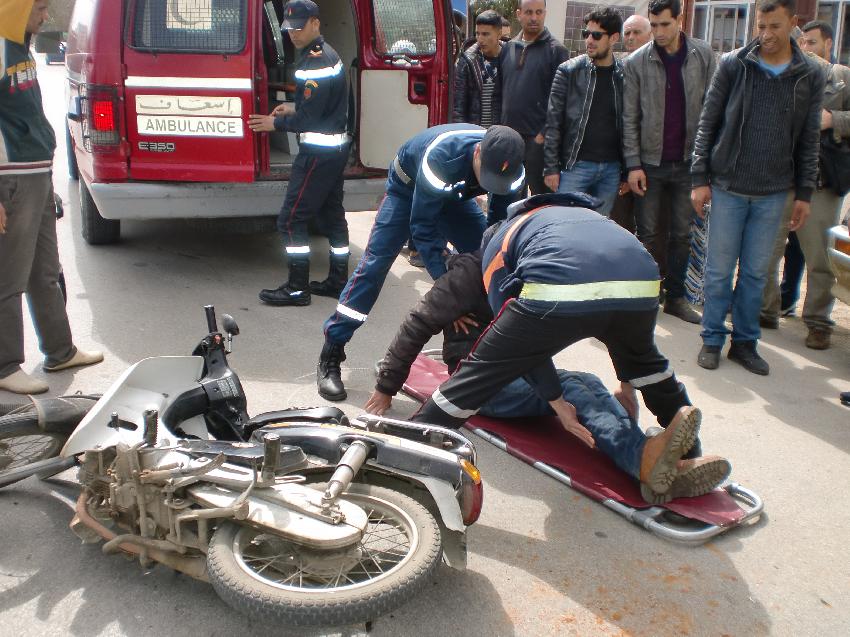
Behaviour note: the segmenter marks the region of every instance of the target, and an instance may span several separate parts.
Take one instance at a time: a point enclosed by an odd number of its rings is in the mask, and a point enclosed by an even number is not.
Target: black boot
[[[752,373],[765,376],[769,374],[769,364],[758,353],[756,347],[756,341],[732,341],[730,348],[727,355],[729,359],[740,364],[746,369]]]
[[[288,281],[276,289],[263,289],[259,294],[259,299],[267,304],[275,306],[305,306],[310,304],[311,300],[310,290],[308,286],[309,270],[309,258],[288,258],[289,275]]]
[[[341,379],[341,364],[346,358],[343,344],[337,344],[325,341],[317,368],[317,383],[319,395],[327,400],[340,401],[347,398],[347,393]]]
[[[328,278],[322,281],[311,281],[309,285],[311,293],[316,295],[334,298],[338,298],[347,283],[348,275],[348,265],[349,255],[336,255],[331,252]]]

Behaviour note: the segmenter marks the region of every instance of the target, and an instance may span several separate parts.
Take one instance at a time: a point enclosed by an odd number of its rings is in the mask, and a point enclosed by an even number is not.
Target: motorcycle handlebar
[[[214,333],[218,332],[218,329],[216,320],[215,309],[213,305],[205,305],[204,308],[206,316],[208,327],[209,333]]]

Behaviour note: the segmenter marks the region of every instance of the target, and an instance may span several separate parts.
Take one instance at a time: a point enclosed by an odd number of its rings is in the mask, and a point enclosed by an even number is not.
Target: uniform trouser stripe
[[[349,246],[343,247],[330,247],[330,253],[335,256],[345,256],[349,255],[350,251]]]
[[[673,378],[673,371],[669,369],[665,370],[665,371],[634,379],[631,379],[629,382],[632,386],[639,389],[640,388],[659,383],[669,378]]]
[[[450,416],[461,419],[466,419],[476,414],[478,409],[469,410],[463,409],[457,406],[450,401],[442,394],[438,387],[432,395],[432,399],[437,406],[443,411]]]
[[[308,244],[304,246],[286,246],[286,253],[289,255],[304,255],[310,253],[310,248]]]
[[[341,314],[347,317],[364,323],[367,319],[367,315],[359,312],[342,304],[338,304],[336,309],[337,313]]]

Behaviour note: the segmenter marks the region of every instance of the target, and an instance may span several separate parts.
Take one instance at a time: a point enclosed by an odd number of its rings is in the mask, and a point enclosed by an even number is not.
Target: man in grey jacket
[[[624,155],[630,188],[636,196],[636,223],[638,236],[658,263],[667,262],[664,312],[691,323],[699,323],[701,317],[686,303],[684,283],[689,251],[690,224],[694,213],[690,205],[690,160],[702,103],[715,68],[714,54],[706,42],[686,36],[682,30],[683,18],[680,0],[652,0],[649,5],[651,27],[654,40],[634,52],[625,62],[624,113]],[[661,215],[665,202],[669,213],[669,239],[664,246],[660,235]]]
[[[694,149],[692,203],[700,215],[708,201],[712,201],[705,279],[705,305],[702,324],[703,345],[697,363],[708,370],[718,368],[721,349],[729,332],[724,322],[730,305],[732,309],[732,345],[727,356],[754,374],[769,375],[769,365],[755,350],[760,337],[759,312],[774,241],[779,231],[783,208],[792,190],[794,199],[789,230],[799,230],[809,215],[811,198],[817,182],[817,167],[825,75],[819,63],[802,52],[790,33],[796,22],[794,0],[760,0],[756,13],[758,37],[741,49],[725,54],[712,81],[701,116]],[[738,273],[733,294],[732,279],[737,267]]]
[[[796,233],[806,263],[807,283],[802,318],[808,329],[806,346],[813,349],[826,349],[830,346],[831,334],[834,323],[830,317],[834,301],[831,290],[835,277],[830,267],[827,249],[827,230],[838,223],[843,198],[823,183],[822,173],[811,201],[811,213],[805,225]],[[813,21],[803,26],[803,37],[799,40],[801,48],[821,63],[827,73],[827,77],[820,122],[821,134],[833,136],[836,142],[850,137],[850,67],[829,63],[833,40],[833,29],[827,22]],[[792,209],[790,203],[784,210],[783,219],[775,245],[762,303],[760,322],[762,327],[777,328],[779,323],[780,295],[777,280],[778,265],[784,251]]]

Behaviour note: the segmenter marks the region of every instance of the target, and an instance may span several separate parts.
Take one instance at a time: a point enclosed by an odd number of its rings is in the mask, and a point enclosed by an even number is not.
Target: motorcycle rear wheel
[[[68,436],[63,434],[46,432],[39,427],[37,414],[33,405],[26,405],[0,418],[0,489],[29,476],[29,472],[20,472],[22,468],[33,463],[58,456]]]
[[[337,626],[369,621],[396,608],[414,596],[434,574],[441,557],[440,530],[433,516],[420,504],[407,496],[388,489],[369,485],[353,484],[343,497],[365,509],[369,516],[367,529],[358,545],[343,554],[310,550],[282,538],[250,527],[229,522],[221,524],[211,540],[208,556],[208,570],[211,582],[220,597],[232,607],[247,616],[298,626]]]

